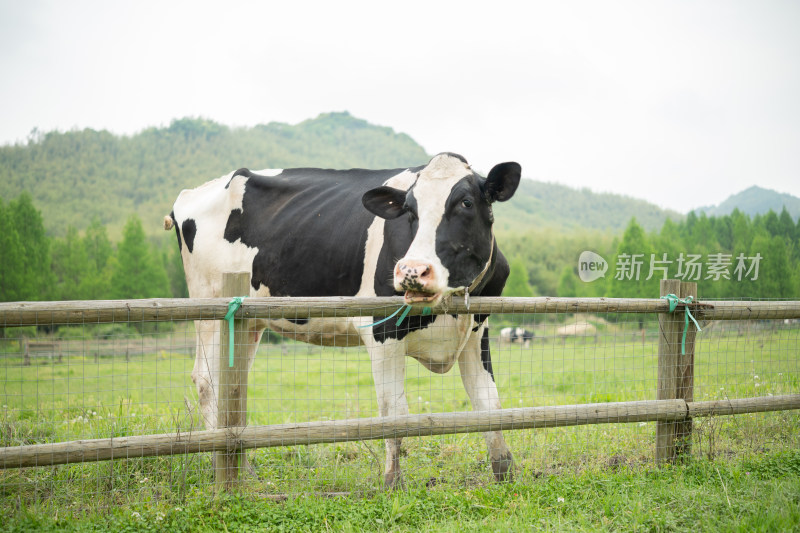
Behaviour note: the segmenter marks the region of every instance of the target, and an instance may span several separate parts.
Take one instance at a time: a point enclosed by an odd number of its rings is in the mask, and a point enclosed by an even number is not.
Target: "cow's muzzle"
[[[411,260],[400,260],[396,265],[394,271],[394,280],[395,290],[405,290],[404,300],[406,304],[419,303],[428,303],[437,301],[441,296],[441,291],[438,290],[436,277],[434,268],[432,264],[423,261]]]

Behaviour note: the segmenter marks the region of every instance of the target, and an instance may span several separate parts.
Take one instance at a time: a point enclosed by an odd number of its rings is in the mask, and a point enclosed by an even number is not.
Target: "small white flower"
[[[647,422],[640,422],[639,425],[639,427],[646,426],[647,424]]]
[[[141,480],[140,479],[140,484],[142,484],[148,481],[148,478],[146,477]]]
[[[565,498],[561,497],[558,497],[557,500],[559,503],[563,503],[565,502]]]
[[[759,379],[759,376],[758,375],[754,375],[754,379],[757,379],[755,380]]]
[[[139,512],[135,512],[135,510],[132,514],[133,517],[139,519],[141,519],[141,516]]]
[[[180,507],[175,507],[174,510],[178,512],[181,512],[182,510],[182,508]]]

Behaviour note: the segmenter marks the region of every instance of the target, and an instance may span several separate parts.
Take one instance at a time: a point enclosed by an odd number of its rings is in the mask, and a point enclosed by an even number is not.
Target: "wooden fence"
[[[212,430],[88,440],[0,448],[0,468],[17,468],[125,458],[217,451],[216,484],[219,490],[229,488],[235,482],[245,449],[276,446],[502,430],[512,430],[609,423],[657,421],[655,454],[657,461],[673,461],[690,452],[693,418],[781,410],[800,409],[800,394],[699,402],[693,401],[695,325],[689,320],[686,335],[685,303],[670,314],[668,301],[661,299],[473,297],[469,305],[459,299],[434,309],[433,314],[450,313],[659,313],[658,383],[655,400],[627,402],[505,409],[498,411],[442,413],[246,427],[247,370],[245,356],[235,355],[234,360],[243,364],[228,369],[228,350],[220,350],[220,396],[218,429]],[[207,299],[158,299],[123,301],[43,302],[0,303],[0,327],[63,324],[90,324],[125,321],[221,320],[227,311],[230,298]],[[292,318],[366,316],[388,316],[402,304],[402,298],[339,298],[247,298],[235,316],[235,331],[240,331],[243,320],[254,318]],[[688,306],[698,322],[717,320],[800,319],[800,301],[697,301],[696,284],[662,279],[660,293],[695,298]],[[226,294],[237,296],[247,292],[246,275],[226,274]],[[222,328],[222,346],[227,346],[227,326]],[[410,314],[422,314],[422,307],[414,307]],[[236,338],[235,346],[243,346],[246,340]]]

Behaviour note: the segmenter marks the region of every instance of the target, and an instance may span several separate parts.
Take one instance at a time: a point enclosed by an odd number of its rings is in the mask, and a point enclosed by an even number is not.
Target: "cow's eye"
[[[464,199],[463,201],[462,199],[461,205],[465,208],[470,208],[473,206],[473,202],[472,201],[468,199]]]

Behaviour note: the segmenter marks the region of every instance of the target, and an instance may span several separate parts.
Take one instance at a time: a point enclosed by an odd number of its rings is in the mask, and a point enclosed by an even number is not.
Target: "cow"
[[[328,170],[308,168],[252,171],[243,168],[180,194],[164,222],[165,230],[175,227],[190,297],[220,297],[223,271],[247,271],[250,275],[250,296],[332,297],[337,296],[369,297],[403,295],[405,303],[436,307],[457,294],[500,296],[510,269],[498,247],[492,231],[494,202],[509,201],[520,182],[521,166],[513,161],[494,166],[485,178],[476,173],[462,156],[443,152],[422,166],[387,170]],[[250,319],[246,324],[252,339],[248,355],[249,369],[265,327],[287,337],[323,346],[365,346],[370,357],[380,416],[406,415],[409,411],[404,389],[405,357],[413,357],[432,372],[447,373],[457,361],[463,384],[475,410],[501,409],[490,356],[487,315],[430,314],[406,317],[398,326],[396,319],[377,323],[381,317],[286,319]],[[196,358],[191,377],[197,387],[200,409],[207,429],[217,424],[219,321],[196,322]],[[513,457],[500,430],[484,433],[495,479],[508,480],[513,472]],[[399,439],[386,439],[384,485],[389,488],[402,485]]]
[[[530,346],[531,341],[534,337],[534,333],[519,327],[507,327],[500,330],[500,340],[507,343],[516,343],[523,344],[526,348]]]

